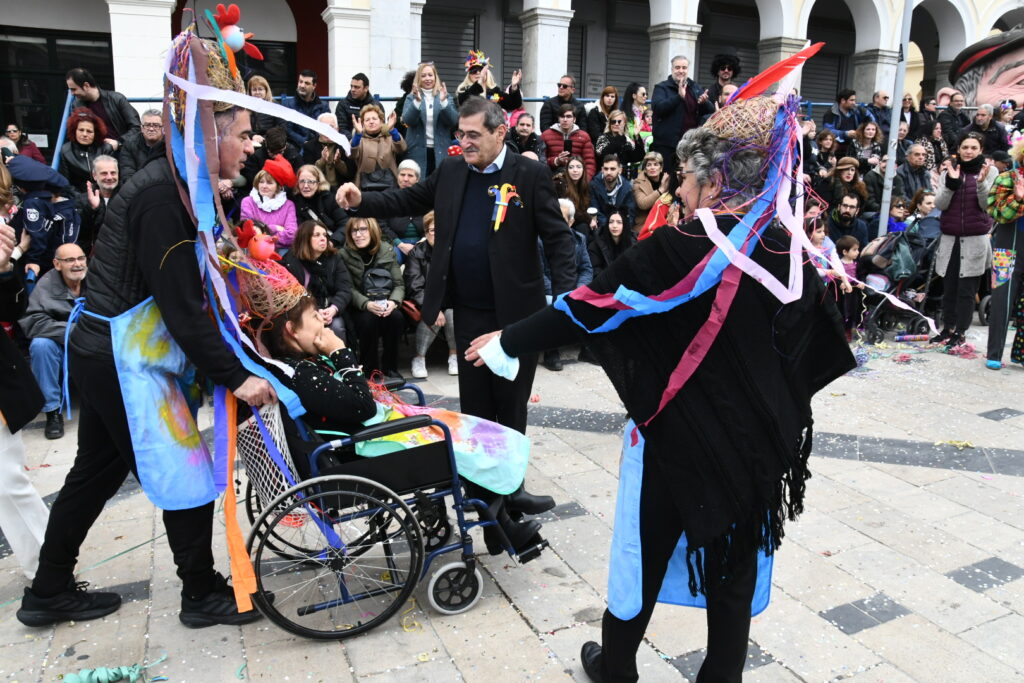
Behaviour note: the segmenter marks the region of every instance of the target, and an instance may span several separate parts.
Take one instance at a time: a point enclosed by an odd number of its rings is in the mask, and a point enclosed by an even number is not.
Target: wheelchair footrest
[[[546,539],[540,538],[538,542],[518,552],[517,556],[520,564],[524,564],[533,560],[540,556],[543,550],[551,545]]]

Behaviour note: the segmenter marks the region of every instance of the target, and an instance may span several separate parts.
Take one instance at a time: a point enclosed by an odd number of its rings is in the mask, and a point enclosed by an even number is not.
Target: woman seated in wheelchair
[[[320,317],[314,300],[285,268],[274,262],[260,260],[253,266],[263,272],[241,268],[238,272],[241,297],[253,318],[247,325],[261,353],[283,363],[293,371],[289,378],[279,371],[277,376],[295,392],[307,412],[302,421],[316,433],[330,437],[352,434],[371,424],[427,413],[444,423],[451,430],[458,469],[469,496],[485,501],[491,509],[517,554],[541,543],[539,521],[512,521],[503,504],[504,497],[516,491],[524,481],[529,451],[529,440],[517,431],[474,417],[440,409],[406,405],[382,388],[371,387],[354,354]],[[407,449],[443,441],[441,429],[427,427],[358,444],[354,453],[332,455],[334,463]],[[311,476],[306,455],[317,445],[305,443],[305,448],[294,448],[293,457],[301,476]],[[484,527],[485,542],[491,555],[504,551],[493,527]]]

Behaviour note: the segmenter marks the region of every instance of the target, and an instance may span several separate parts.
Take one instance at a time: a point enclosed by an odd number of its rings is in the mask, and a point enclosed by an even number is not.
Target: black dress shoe
[[[44,429],[44,435],[46,439],[53,440],[64,437],[64,425],[63,418],[59,409],[46,413],[46,423]]]
[[[604,679],[602,668],[602,649],[600,645],[592,640],[584,643],[581,649],[581,661],[583,668],[589,679],[595,683],[603,683]]]
[[[510,513],[516,512],[534,515],[540,514],[549,510],[555,507],[555,500],[550,496],[539,496],[531,494],[525,490],[525,486],[522,486],[511,494],[507,495],[505,499],[506,507]]]

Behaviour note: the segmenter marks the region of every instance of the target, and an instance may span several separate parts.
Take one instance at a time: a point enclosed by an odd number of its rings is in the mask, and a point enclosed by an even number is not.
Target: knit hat
[[[859,169],[860,165],[858,159],[851,157],[841,157],[836,164],[834,169],[837,174],[846,168],[850,168]]]
[[[467,72],[474,68],[481,68],[489,66],[489,60],[481,50],[470,50],[467,58],[465,61],[465,69]]]
[[[268,172],[281,187],[290,188],[294,187],[296,182],[296,176],[291,164],[282,155],[278,154],[271,158],[268,158],[264,164],[263,169]]]
[[[411,159],[404,159],[398,166],[398,171],[407,169],[415,172],[418,177],[422,177],[421,169],[419,165],[415,160]]]

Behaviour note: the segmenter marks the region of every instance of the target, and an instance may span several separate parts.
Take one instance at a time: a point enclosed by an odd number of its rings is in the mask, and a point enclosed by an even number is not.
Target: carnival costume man
[[[52,507],[35,581],[26,590],[17,619],[30,626],[99,618],[117,610],[122,600],[115,592],[89,592],[73,577],[80,546],[103,508],[131,471],[150,500],[161,509],[182,589],[180,620],[188,627],[246,623],[259,618],[247,596],[256,588],[234,515],[233,491],[229,486],[225,505],[234,587],[215,571],[212,544],[214,502],[232,476],[227,444],[234,434],[235,397],[255,406],[280,398],[293,415],[302,415],[301,404],[260,364],[238,325],[237,310],[219,269],[214,242],[226,226],[216,184],[236,178],[252,149],[249,108],[297,122],[338,141],[340,134],[281,106],[246,96],[232,53],[239,49],[236,6],[230,21],[223,12],[205,14],[217,41],[199,39],[194,25],[175,38],[166,58],[164,118],[167,153],[139,170],[108,206],[104,228],[95,246],[86,299],[80,299],[69,323],[68,368],[81,397],[78,455]],[[194,421],[195,369],[216,384],[216,460],[212,459]]]
[[[708,652],[697,681],[739,681],[745,661],[751,616],[765,607],[770,580],[766,567],[782,539],[784,521],[802,512],[812,427],[810,400],[814,393],[855,365],[843,335],[842,320],[803,253],[814,250],[800,226],[803,199],[798,197],[795,215],[789,203],[800,140],[796,98],[757,96],[781,77],[778,67],[773,74],[755,78],[703,127],[688,132],[678,146],[680,197],[694,216],[676,229],[665,228],[626,252],[587,287],[581,287],[528,318],[475,340],[466,357],[507,375],[515,373],[517,356],[585,340],[613,383],[632,420],[627,424],[611,558],[608,606],[603,618],[602,646],[590,641],[580,653],[586,673],[595,681],[638,681],[635,656],[656,601],[707,606]],[[796,66],[813,51],[810,47],[790,62]],[[791,92],[784,81],[778,92]]]

